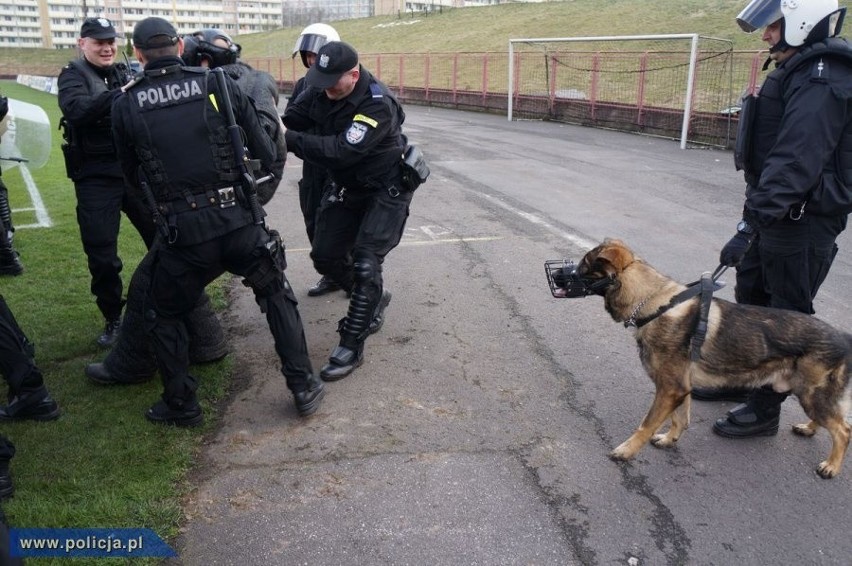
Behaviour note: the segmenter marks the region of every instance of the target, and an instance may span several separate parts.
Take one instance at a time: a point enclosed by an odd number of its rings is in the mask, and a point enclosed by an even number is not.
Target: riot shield
[[[36,105],[9,98],[9,112],[0,125],[0,166],[4,172],[16,166],[23,160],[29,169],[37,169],[45,165],[49,157],[51,146],[51,128],[49,118],[43,109]]]

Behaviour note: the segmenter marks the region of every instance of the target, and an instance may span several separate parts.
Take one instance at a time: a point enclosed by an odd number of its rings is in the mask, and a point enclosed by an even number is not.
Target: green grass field
[[[50,117],[53,135],[50,161],[42,168],[31,172],[53,224],[50,228],[18,229],[14,240],[26,270],[19,277],[0,276],[0,291],[14,312],[18,322],[36,346],[36,362],[45,375],[46,384],[64,412],[59,420],[47,423],[26,422],[3,425],[0,431],[14,442],[18,450],[11,466],[16,495],[3,506],[13,527],[149,527],[166,540],[175,536],[182,520],[181,499],[190,486],[186,478],[205,432],[215,425],[216,405],[226,394],[230,364],[229,360],[192,369],[202,383],[200,394],[207,418],[205,426],[194,430],[155,426],[144,420],[143,413],[158,397],[162,388],[159,379],[143,385],[110,388],[93,385],[85,378],[83,369],[88,362],[101,361],[106,355],[94,342],[104,323],[89,291],[90,281],[76,223],[74,185],[66,178],[57,126],[60,114],[55,96],[2,80],[0,90],[4,95],[41,106]],[[15,225],[34,223],[33,213],[14,209],[32,207],[18,167],[2,175],[9,189]],[[145,248],[133,226],[123,218],[120,245],[125,287]],[[221,279],[211,292],[220,308],[225,302]],[[30,559],[27,564],[68,564],[69,560]],[[105,564],[101,558],[90,563]],[[86,563],[83,558],[71,562]]]

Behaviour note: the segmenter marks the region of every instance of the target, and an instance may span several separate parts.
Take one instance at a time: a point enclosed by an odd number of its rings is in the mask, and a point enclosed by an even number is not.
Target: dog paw
[[[806,423],[793,425],[792,430],[797,435],[805,437],[811,437],[815,435],[817,428],[812,421],[811,423]]]
[[[819,476],[825,479],[830,479],[834,477],[839,473],[839,469],[834,467],[835,466],[830,465],[828,461],[824,461],[819,464],[816,470]]]
[[[670,448],[674,446],[677,440],[672,438],[667,434],[657,434],[652,437],[650,441],[652,445],[658,448]]]
[[[627,441],[612,451],[609,456],[612,460],[621,461],[625,461],[631,459],[635,455],[635,451],[629,449]]]

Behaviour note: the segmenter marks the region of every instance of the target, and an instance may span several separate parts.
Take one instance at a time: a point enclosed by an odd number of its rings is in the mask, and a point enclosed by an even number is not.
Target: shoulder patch
[[[827,82],[830,78],[828,61],[824,57],[820,57],[812,66],[811,73],[811,81],[816,82]]]
[[[362,122],[369,125],[374,128],[377,127],[378,123],[377,121],[369,117],[362,114],[358,114],[353,117],[353,122]]]
[[[370,82],[370,89],[372,94],[372,98],[381,98],[383,97],[383,93],[381,88],[380,85],[374,82]]]
[[[355,145],[361,142],[365,137],[368,130],[367,126],[357,122],[353,122],[349,128],[346,133],[346,139],[348,143]]]

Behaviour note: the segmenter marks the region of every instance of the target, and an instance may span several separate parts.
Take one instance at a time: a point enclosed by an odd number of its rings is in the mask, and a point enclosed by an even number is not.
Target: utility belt
[[[234,207],[239,204],[237,197],[237,188],[233,186],[208,190],[202,193],[194,193],[183,196],[176,197],[170,201],[157,203],[158,211],[165,217],[191,211],[196,211],[205,208],[213,206],[223,209]]]
[[[382,192],[387,192],[391,198],[396,198],[405,193],[414,192],[394,184],[382,189],[351,189],[332,181],[327,186],[325,192],[325,200],[334,203],[342,203],[350,197],[356,201],[376,195]]]

